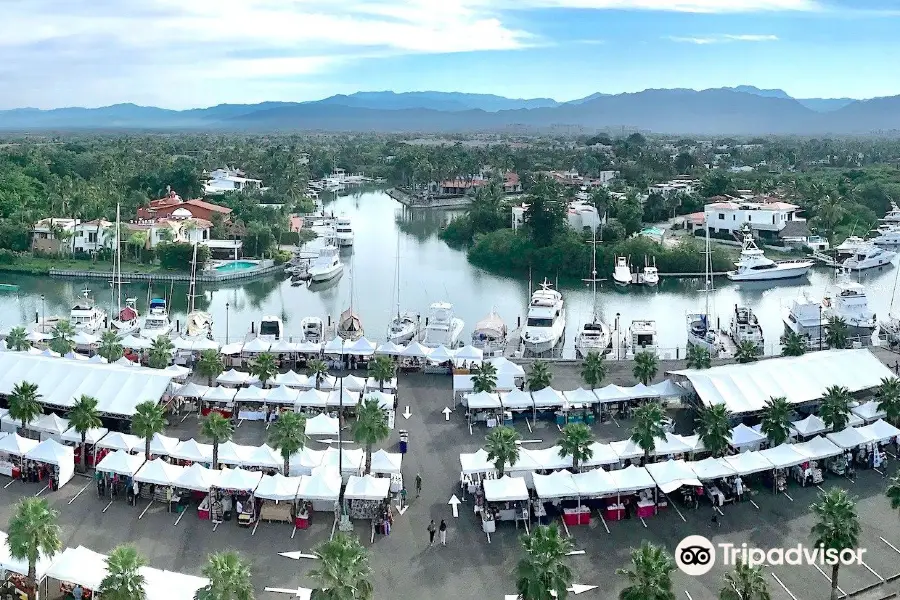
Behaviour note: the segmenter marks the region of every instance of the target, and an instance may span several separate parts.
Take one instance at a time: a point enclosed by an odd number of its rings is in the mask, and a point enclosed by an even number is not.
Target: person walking
[[[422,479],[419,473],[417,473],[415,478],[416,496],[417,497],[419,497],[421,492],[422,486]]]
[[[431,520],[429,525],[427,529],[429,534],[429,546],[432,546],[435,538],[436,528],[434,520]]]
[[[407,491],[405,487],[405,486],[401,489],[400,494],[400,500],[401,508],[405,507],[407,504]]]
[[[447,526],[445,520],[442,519],[439,526],[440,536],[441,545],[446,546],[446,538]]]
[[[709,527],[713,527],[720,528],[721,524],[719,520],[719,515],[714,504],[712,515],[710,522]]]

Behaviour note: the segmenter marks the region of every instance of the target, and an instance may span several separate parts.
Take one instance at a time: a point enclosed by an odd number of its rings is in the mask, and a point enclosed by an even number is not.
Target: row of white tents
[[[190,382],[174,393],[179,396],[195,398],[212,403],[251,402],[291,406],[297,409],[306,408],[321,408],[354,407],[364,400],[375,399],[383,409],[392,409],[394,404],[394,395],[375,390],[364,392],[345,390],[332,390],[328,391],[312,389],[300,390],[282,385],[275,388],[266,389],[255,386],[232,388],[221,386],[207,387]]]
[[[682,396],[687,393],[685,389],[668,380],[648,386],[641,383],[630,387],[624,387],[611,384],[605,387],[592,390],[578,388],[568,391],[560,391],[550,387],[535,391],[524,391],[517,388],[510,376],[503,383],[498,376],[497,392],[491,393],[485,392],[469,393],[462,396],[462,403],[473,411],[508,410],[514,411],[548,409],[559,407],[566,409],[572,406],[591,406],[596,404],[620,402],[641,399],[657,399]]]
[[[221,348],[222,354],[229,355],[245,354],[250,355],[267,352],[277,354],[321,354],[337,356],[343,355],[356,356],[371,356],[377,354],[406,358],[427,359],[434,362],[459,361],[480,362],[484,353],[479,349],[472,346],[467,346],[457,349],[449,349],[443,346],[432,348],[424,346],[416,340],[407,345],[400,345],[389,342],[379,344],[364,337],[357,340],[347,340],[337,337],[325,343],[299,342],[292,342],[284,339],[272,341],[257,337],[248,341],[226,345]]]

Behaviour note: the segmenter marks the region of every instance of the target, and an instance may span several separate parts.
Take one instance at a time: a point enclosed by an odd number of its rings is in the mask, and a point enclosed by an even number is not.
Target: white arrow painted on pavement
[[[453,494],[448,503],[452,508],[452,513],[454,518],[458,518],[458,507],[461,502],[455,494]]]
[[[587,552],[584,550],[574,550],[567,553],[566,556],[581,555],[583,555]]]
[[[404,418],[409,419],[411,415],[409,404],[408,406],[407,404],[405,412],[403,414]]]
[[[505,595],[504,600],[519,600],[521,596],[517,595],[507,595],[509,594]]]
[[[404,506],[402,507],[398,505],[397,508],[398,511],[401,516],[408,510],[408,506]]]
[[[599,586],[593,585],[574,584],[570,587],[566,590],[577,595],[597,588]]]
[[[445,416],[445,420],[449,422],[450,417],[450,413],[453,411],[448,407],[445,407],[442,412]]]
[[[353,443],[353,440],[336,440],[328,438],[323,439],[317,440],[318,441],[325,444],[342,443]]]
[[[542,443],[542,440],[538,439],[534,439],[530,440],[517,440],[516,442],[517,444],[538,443]]]
[[[312,592],[312,589],[299,587],[296,589],[265,587],[265,591],[269,592],[289,594],[293,595],[304,600],[310,600]]]
[[[283,552],[279,553],[280,556],[291,559],[298,560],[302,558],[313,559],[318,559],[319,557],[314,554],[303,553],[302,551],[291,551],[289,552]]]

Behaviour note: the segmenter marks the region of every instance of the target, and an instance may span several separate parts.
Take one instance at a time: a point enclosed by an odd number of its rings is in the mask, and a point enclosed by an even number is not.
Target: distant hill
[[[814,111],[822,113],[837,110],[854,102],[856,100],[849,98],[836,98],[832,99],[820,98],[798,98],[797,101],[804,106]],[[754,86],[743,85],[730,88],[720,88],[723,89],[745,93],[765,97],[792,99],[793,98],[784,91],[779,89],[761,89]]]
[[[512,99],[496,95],[430,91],[397,93],[389,91],[378,91],[376,92],[359,92],[349,95],[336,95],[317,101],[309,102],[305,104],[326,104],[373,109],[394,110],[418,108],[442,111],[462,111],[476,109],[492,112],[507,110],[549,107],[557,106],[559,103],[552,99],[546,98],[522,99]]]

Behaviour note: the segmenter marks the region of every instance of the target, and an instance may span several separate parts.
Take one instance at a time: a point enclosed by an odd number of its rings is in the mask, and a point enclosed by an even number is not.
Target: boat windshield
[[[270,336],[278,336],[280,333],[277,321],[262,321],[260,324],[260,328],[259,335]]]
[[[750,268],[753,270],[765,270],[770,269],[777,268],[777,265],[773,263],[769,264],[767,264],[757,265]]]
[[[637,337],[637,345],[641,347],[652,346],[654,343],[653,334],[638,334]]]
[[[162,319],[158,318],[150,319],[149,318],[145,320],[144,329],[158,329],[166,327],[166,319]]]
[[[545,327],[547,328],[552,327],[553,320],[550,318],[538,318],[532,317],[527,319],[527,327]]]

